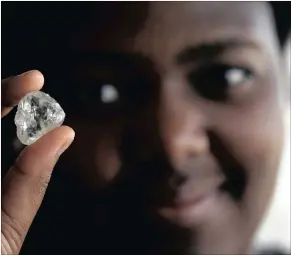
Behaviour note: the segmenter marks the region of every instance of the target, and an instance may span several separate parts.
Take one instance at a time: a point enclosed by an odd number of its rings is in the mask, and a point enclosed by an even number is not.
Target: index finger
[[[5,116],[11,111],[13,107],[19,103],[19,102],[27,93],[40,90],[43,86],[44,82],[44,78],[41,72],[36,70],[32,70],[24,73],[20,75],[11,77],[6,79],[1,82],[1,117]]]

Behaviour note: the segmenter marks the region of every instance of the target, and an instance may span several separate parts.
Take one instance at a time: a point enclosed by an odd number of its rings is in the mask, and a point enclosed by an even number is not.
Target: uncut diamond
[[[63,110],[57,101],[45,93],[40,91],[38,91],[29,93],[19,102],[16,115],[15,116],[15,123],[17,127],[17,136],[20,141],[25,145],[29,145],[33,143],[45,134],[57,127],[61,126],[65,118],[65,114]]]

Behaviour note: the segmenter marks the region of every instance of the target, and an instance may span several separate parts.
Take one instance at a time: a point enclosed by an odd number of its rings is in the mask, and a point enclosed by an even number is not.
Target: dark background
[[[102,19],[110,13],[112,15],[112,6],[116,3],[72,2],[1,2],[2,11],[1,15],[2,43],[1,49],[2,63],[1,67],[2,79],[14,75],[33,69],[38,69],[45,75],[46,92],[55,96],[61,90],[71,85],[68,78],[62,76],[69,76],[72,71],[70,64],[79,60],[74,51],[71,51],[68,43],[75,35],[89,26],[92,20],[97,18]],[[2,123],[1,137],[2,155],[1,165],[3,177],[15,159],[19,151],[16,151],[13,146],[13,140],[16,136],[16,128],[14,124],[14,118],[16,110],[15,108],[12,113],[5,117]],[[286,39],[290,26],[290,21],[291,17],[290,12],[291,7],[290,2],[272,2],[275,16],[278,35],[282,46]],[[56,213],[52,207],[52,210],[48,210],[49,218],[45,213],[43,217],[37,216],[35,222],[40,222],[43,229],[45,224],[42,221],[52,217]],[[37,240],[38,232],[31,229],[26,242],[28,248],[31,240]],[[50,187],[57,182],[63,183],[60,176],[55,174],[51,182]],[[57,234],[53,231],[49,232],[49,226],[46,232],[48,236]],[[52,191],[46,195],[47,199],[53,198]],[[76,192],[76,196],[70,195],[75,198],[83,191],[71,191],[69,192]],[[67,111],[74,108],[67,105],[64,109]],[[24,249],[21,254],[29,254]],[[57,190],[55,196],[59,196],[60,192]],[[35,247],[35,242],[31,242],[31,246]],[[73,205],[77,204],[75,200],[71,204]],[[60,204],[64,202],[59,198]],[[68,219],[68,214],[63,216]],[[77,201],[80,204],[84,201]],[[75,206],[73,209],[78,210]]]
[[[76,32],[86,28],[95,17],[102,18],[109,15],[104,12],[104,7],[109,13],[112,5],[113,8],[114,2],[109,3],[79,2],[1,2],[2,10],[1,15],[2,21],[2,42],[2,77],[6,77],[25,70],[41,68],[48,69],[59,65],[59,61],[62,60],[68,51],[68,40],[72,38]],[[273,7],[276,21],[278,34],[281,42],[285,41],[290,25],[291,14],[290,16],[291,3],[286,2],[270,2]]]
[[[1,51],[2,62],[1,69],[1,79],[33,69],[41,70],[45,77],[46,88],[46,92],[53,90],[58,91],[62,88],[70,85],[54,81],[59,80],[59,78],[64,81],[63,72],[69,77],[70,69],[68,65],[73,57],[67,44],[76,32],[86,28],[90,21],[93,19],[95,10],[94,3],[62,2],[1,2],[1,32],[2,30]],[[16,109],[2,121],[2,138],[1,142],[2,150],[2,156],[1,165],[3,177],[13,162],[19,152],[14,150],[12,142],[16,135],[16,128],[14,124],[14,118]]]
[[[41,70],[45,77],[46,91],[56,96],[60,91],[66,89],[70,82],[68,78],[73,71],[70,64],[78,61],[76,53],[70,49],[69,43],[76,34],[87,29],[94,19],[104,20],[109,15],[114,16],[114,10],[120,7],[120,3],[112,2],[7,2],[1,2],[1,31],[2,29],[1,52],[2,61],[1,70],[1,79],[33,69]],[[14,117],[16,109],[2,121],[2,159],[1,163],[3,176],[13,162],[18,153],[13,147],[12,142],[15,137],[16,131],[14,123]],[[290,2],[270,2],[273,8],[276,21],[277,30],[281,45],[283,45],[287,37],[291,22],[290,8],[291,6]],[[66,107],[66,111],[73,109],[69,103]]]

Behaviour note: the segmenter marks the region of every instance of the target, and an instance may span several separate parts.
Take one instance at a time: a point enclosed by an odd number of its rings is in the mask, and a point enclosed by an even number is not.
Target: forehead
[[[228,40],[247,41],[257,45],[260,48],[267,52],[273,52],[276,44],[274,25],[272,17],[271,9],[267,3],[259,2],[152,2],[145,4],[146,3],[125,4],[118,8],[116,16],[116,11],[99,26],[103,27],[102,33],[96,30],[90,30],[87,37],[83,37],[83,43],[85,40],[85,47],[95,51],[123,52],[130,53],[136,53],[148,56],[153,60],[162,60],[167,61],[186,47],[194,47],[200,44],[218,42]]]
[[[271,43],[273,33],[271,15],[267,5],[263,3],[253,2],[178,2],[168,3],[164,2],[153,5],[149,8],[149,13],[148,18],[142,30],[136,35],[135,40],[136,49],[152,52],[154,47],[160,47],[158,52],[167,52],[167,47],[162,43],[158,43],[158,41],[167,42],[168,47],[179,50],[187,44],[193,45],[229,39],[246,40],[253,41],[259,44]],[[150,39],[152,41],[149,45]]]

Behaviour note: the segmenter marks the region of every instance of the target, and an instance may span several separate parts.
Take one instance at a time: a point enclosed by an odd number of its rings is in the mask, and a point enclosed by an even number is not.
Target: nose
[[[189,98],[189,93],[188,95],[176,84],[172,82],[164,83],[161,90],[160,106],[159,107],[158,115],[160,131],[164,146],[166,152],[172,165],[177,169],[181,168],[182,169],[184,165],[206,154],[209,150],[209,143],[205,127],[205,119],[203,113],[194,99]]]

